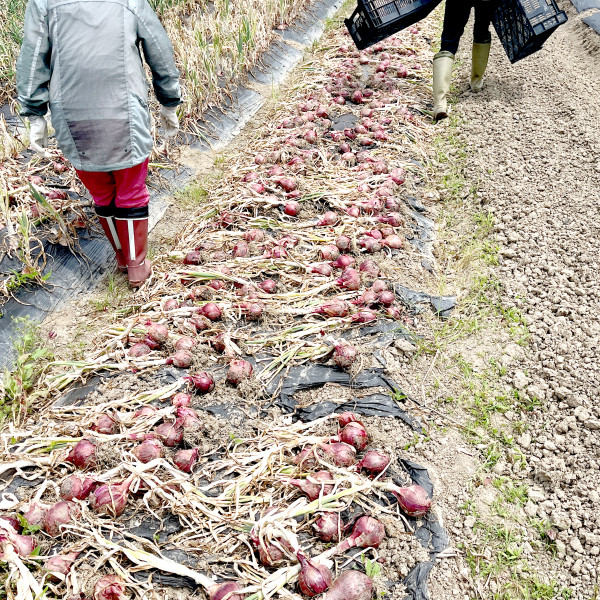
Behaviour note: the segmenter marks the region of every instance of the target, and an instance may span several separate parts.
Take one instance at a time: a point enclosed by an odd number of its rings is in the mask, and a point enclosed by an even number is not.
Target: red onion
[[[90,428],[99,433],[108,435],[117,433],[119,428],[117,423],[114,418],[107,414],[102,414],[97,420],[95,424]]]
[[[268,172],[268,176],[270,177],[274,177],[283,175],[285,171],[284,170],[280,165],[273,165],[269,171]]]
[[[248,244],[244,240],[240,240],[233,246],[232,252],[234,257],[244,257],[248,256],[249,252]]]
[[[350,291],[354,291],[359,289],[361,281],[359,273],[354,269],[350,268],[346,268],[342,273],[341,277],[336,280],[336,284],[341,287]]]
[[[373,292],[377,294],[388,289],[386,281],[380,280],[379,279],[374,281],[370,288]]]
[[[398,185],[402,185],[405,181],[405,174],[403,170],[401,169],[393,169],[390,173],[390,177],[394,183]]]
[[[346,128],[348,129],[344,129],[344,135],[347,139],[352,140],[356,139],[356,134],[352,129]]]
[[[172,364],[179,368],[188,368],[192,364],[193,360],[193,355],[189,351],[185,350],[179,350],[171,356],[166,359],[166,364]]]
[[[351,153],[352,149],[350,145],[346,142],[342,142],[339,147],[338,149],[340,154],[344,154]]]
[[[254,183],[250,183],[248,187],[253,191],[258,194],[263,194],[265,191],[265,187],[262,183],[258,182],[252,182]]]
[[[406,488],[398,488],[395,490],[391,490],[392,494],[396,497],[398,503],[403,511],[410,516],[417,517],[425,515],[431,507],[432,502],[424,488],[419,485],[414,484]]]
[[[387,468],[390,463],[390,456],[382,452],[371,450],[366,453],[361,461],[356,465],[359,470],[363,469],[369,472],[369,475],[376,476],[383,472]]]
[[[378,297],[376,293],[371,290],[367,290],[358,298],[354,302],[355,304],[369,306],[373,306],[377,301]]]
[[[299,551],[296,555],[301,566],[298,582],[298,586],[300,590],[305,596],[312,597],[324,593],[331,586],[332,580],[332,574],[329,568],[323,565],[311,561]]]
[[[243,284],[238,288],[237,295],[240,296],[250,298],[250,299],[258,297],[258,290],[252,285],[247,284]],[[237,288],[237,283],[236,286]]]
[[[125,600],[129,597],[126,593],[125,583],[121,577],[112,574],[104,576],[95,583],[93,596],[94,600]]]
[[[336,365],[341,368],[347,368],[351,366],[355,361],[357,356],[357,352],[355,348],[351,345],[347,343],[339,343],[336,344],[333,356],[333,359]]]
[[[14,530],[14,533],[19,533],[22,528],[19,521],[16,517],[6,516],[0,516],[0,527],[5,527]]]
[[[251,363],[240,359],[236,359],[231,361],[226,377],[227,381],[237,387],[243,380],[248,378],[251,376],[253,369]]]
[[[261,229],[250,229],[244,233],[244,237],[245,241],[259,243],[265,240],[265,232]]]
[[[31,555],[37,546],[35,541],[32,536],[18,534],[10,532],[6,535],[0,533],[0,560],[5,561],[6,559],[4,551],[5,545],[10,544],[18,555],[25,557]]]
[[[277,283],[272,279],[267,279],[262,282],[258,284],[258,286],[262,291],[266,293],[271,294],[275,293],[277,288]]]
[[[163,344],[167,339],[169,334],[167,329],[164,325],[147,321],[145,324],[147,334],[152,340],[158,344]]]
[[[212,327],[212,323],[208,318],[203,315],[195,315],[190,319],[190,323],[194,326],[197,331],[204,331]],[[216,283],[214,281],[210,283]]]
[[[198,265],[202,263],[202,254],[198,251],[191,251],[186,254],[183,260],[183,264],[188,265]]]
[[[372,146],[375,142],[371,138],[364,136],[366,137],[360,137],[358,141],[361,146]]]
[[[255,172],[249,172],[244,175],[243,180],[245,182],[249,182],[256,181],[259,177],[257,173]]]
[[[375,277],[375,278],[379,276],[380,272],[379,266],[373,261],[368,259],[364,261],[359,265],[359,271],[366,274],[366,275],[371,277]]]
[[[46,513],[44,517],[43,526],[44,530],[52,537],[56,537],[61,534],[63,526],[68,524],[76,518],[80,517],[80,509],[74,502],[68,501],[60,501],[52,506]]]
[[[399,249],[403,247],[403,243],[401,238],[397,235],[390,235],[383,240],[383,243],[388,247],[392,249]]]
[[[383,306],[388,307],[392,305],[395,301],[395,294],[392,292],[387,290],[383,290],[385,291],[380,292],[379,297],[378,296],[379,301]]]
[[[243,600],[242,595],[232,593],[244,589],[236,582],[232,581],[228,581],[210,588],[209,593],[209,600],[221,600],[227,596],[229,600]]]
[[[322,492],[324,496],[332,493],[334,486],[326,482],[333,482],[334,478],[329,471],[321,470],[309,476],[304,480],[292,479],[287,482],[297,487],[312,501],[318,498]]]
[[[77,474],[72,474],[63,481],[60,488],[60,497],[64,500],[72,500],[74,499],[83,500],[87,498],[96,484],[96,483],[93,479],[81,476]]]
[[[332,268],[329,264],[325,263],[318,263],[311,266],[311,273],[316,273],[323,276],[327,277],[331,276],[332,272]]]
[[[140,358],[147,355],[151,352],[151,348],[146,344],[141,342],[133,345],[128,351],[128,355],[133,358]]]
[[[271,258],[276,259],[278,259],[283,258],[287,256],[287,252],[284,247],[278,246],[274,246],[271,252]]]
[[[356,206],[350,206],[350,207],[346,209],[346,213],[350,216],[354,218],[358,218],[360,215],[360,209]]]
[[[364,125],[359,124],[354,128],[354,132],[358,134],[366,134],[368,130],[367,129]]]
[[[339,513],[333,512],[325,512],[319,514],[313,525],[313,529],[315,530],[317,536],[321,541],[328,542],[337,542],[339,539],[340,532],[343,528],[343,524]]]
[[[400,227],[404,224],[404,220],[403,218],[399,213],[395,212],[392,212],[387,215],[387,222],[390,226],[395,227]],[[386,203],[387,205],[387,200]]]
[[[391,318],[396,320],[400,320],[402,317],[402,312],[396,307],[391,306],[393,307],[387,307],[386,310],[386,314]]]
[[[350,570],[342,573],[327,593],[324,595],[322,600],[371,600],[373,593],[373,584],[370,578],[366,575],[358,571]]]
[[[217,251],[213,253],[212,253],[210,257],[211,260],[215,262],[222,261],[226,260],[229,257],[222,251]]]
[[[263,312],[265,307],[263,303],[259,302],[244,302],[240,306],[242,312],[248,320],[254,321],[258,320],[261,316]]]
[[[226,351],[227,347],[226,342],[225,344],[226,337],[224,333],[219,333],[211,339],[209,343],[215,351],[221,353]]]
[[[195,347],[197,343],[194,339],[188,336],[183,336],[178,339],[174,346],[177,351],[181,350],[188,351]]]
[[[103,514],[114,517],[118,517],[124,512],[127,502],[129,489],[132,482],[129,479],[119,484],[104,484],[95,489],[90,498],[90,504],[92,509],[99,514]]]
[[[155,429],[155,434],[163,443],[166,447],[173,447],[178,445],[181,441],[183,437],[183,430],[174,423],[167,422],[160,425]]]
[[[342,442],[335,442],[337,443],[325,444],[321,444],[319,448],[336,466],[345,467],[352,465],[356,462],[356,451],[354,447]]]
[[[298,202],[294,201],[288,201],[284,206],[284,213],[289,216],[296,217],[298,214],[300,210],[300,205]]]
[[[379,241],[374,238],[370,236],[364,236],[359,238],[358,242],[359,246],[367,252],[372,253],[377,252],[381,250],[381,245]]]
[[[206,285],[209,287],[217,291],[221,290],[225,287],[225,283],[221,280],[212,280]]]
[[[363,93],[359,90],[357,90],[352,93],[351,98],[352,102],[356,104],[360,104],[364,102],[364,100]]]
[[[349,255],[341,254],[335,261],[331,263],[331,266],[335,268],[345,269],[355,264],[355,259]]]
[[[368,437],[365,427],[359,422],[350,422],[341,431],[339,435],[340,440],[354,447],[359,451],[361,451],[365,449],[368,443]]]
[[[88,440],[82,439],[73,448],[65,460],[75,465],[76,467],[81,468],[94,467],[96,463],[95,456],[96,446]]]
[[[294,457],[293,462],[302,468],[308,468],[312,467],[316,465],[316,460],[314,454],[314,450],[312,446],[310,446],[302,449],[300,453]]]
[[[377,319],[377,314],[373,311],[369,309],[363,309],[357,313],[352,316],[352,321],[357,323],[364,324],[371,322]]]
[[[210,302],[203,306],[200,310],[201,314],[207,318],[211,321],[216,321],[221,319],[221,311],[219,307],[215,304]]]
[[[214,390],[215,384],[214,379],[210,373],[204,372],[199,373],[191,375],[185,379],[192,383],[197,391],[201,394],[206,394],[211,392]],[[185,406],[190,407],[190,404],[186,404]],[[178,406],[183,406],[185,405],[175,405]]]
[[[328,118],[328,113],[327,108],[323,105],[319,105],[315,112],[316,116],[320,118]]]
[[[147,439],[133,449],[132,452],[140,462],[145,464],[163,456],[164,452],[163,445],[156,440],[151,439]]]
[[[171,404],[176,407],[184,406],[188,407],[191,406],[192,398],[189,394],[182,392],[178,392],[180,393],[175,394],[171,400]],[[193,375],[187,380],[195,384],[192,379]]]
[[[179,302],[175,299],[171,298],[173,299],[169,299],[164,302],[162,307],[163,311],[168,311],[176,309],[180,307],[180,306]]]
[[[328,245],[320,248],[319,250],[322,260],[329,261],[335,261],[339,256],[339,251],[337,247],[332,245]]]
[[[275,183],[279,185],[283,190],[287,192],[293,192],[296,188],[296,183],[295,179],[288,177],[282,177],[275,180]]]
[[[344,252],[350,250],[352,241],[349,237],[345,236],[340,236],[336,241],[336,247],[342,252]]]
[[[373,230],[367,231],[366,230],[365,234],[377,240],[379,240],[383,239],[383,236],[380,230],[376,229]]]
[[[143,343],[148,346],[151,350],[155,350],[160,348],[161,344],[157,342],[149,336],[146,336]]]
[[[51,573],[55,574],[66,575],[68,574],[73,563],[81,552],[71,552],[73,553],[55,555],[45,560],[45,569]]]
[[[385,537],[385,529],[382,523],[373,517],[367,516],[362,516],[354,523],[352,534],[338,545],[337,550],[338,553],[344,552],[350,548],[355,547],[366,548],[370,547],[377,548],[381,543]]]
[[[259,543],[258,549],[260,562],[264,565],[268,567],[276,568],[284,564],[286,557],[285,553],[278,547],[273,544],[263,543]],[[278,541],[282,541],[280,537]]]
[[[346,301],[335,299],[331,301],[326,303],[315,309],[315,314],[322,314],[329,317],[344,317],[348,315],[350,311],[350,307]]]
[[[339,217],[334,211],[328,211],[323,214],[322,218],[318,221],[317,226],[331,226],[335,225],[338,221]]]
[[[317,141],[317,134],[315,130],[313,129],[308,129],[305,133],[303,137],[308,143],[315,144]]]
[[[354,422],[362,424],[360,415],[347,411],[342,413],[337,416],[339,425],[342,428],[349,424]]]
[[[45,505],[37,504],[39,503],[32,502],[29,506],[28,510],[24,513],[23,517],[30,526],[42,526],[48,509]]]
[[[260,165],[261,165],[265,163],[265,159],[264,155],[261,154],[257,154],[254,159],[255,164]]]
[[[198,449],[192,449],[190,450],[180,450],[176,453],[174,458],[174,462],[177,467],[184,472],[189,473],[192,471],[193,466],[197,459],[198,453]]]

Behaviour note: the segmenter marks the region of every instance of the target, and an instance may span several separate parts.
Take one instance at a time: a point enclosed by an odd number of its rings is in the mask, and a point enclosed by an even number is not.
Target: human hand
[[[179,132],[179,119],[176,111],[177,107],[171,107],[161,106],[160,113],[162,126],[164,130],[164,137],[167,139],[173,138]]]
[[[30,128],[30,145],[33,150],[45,158],[51,158],[50,152],[46,149],[48,145],[48,128],[46,119],[42,116],[29,116]]]

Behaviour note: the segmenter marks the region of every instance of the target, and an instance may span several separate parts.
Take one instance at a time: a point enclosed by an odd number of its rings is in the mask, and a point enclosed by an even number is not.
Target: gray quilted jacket
[[[76,169],[88,171],[109,171],[127,168],[143,162],[152,150],[151,122],[148,104],[148,85],[142,62],[142,53],[152,72],[154,90],[160,103],[170,107],[180,104],[179,74],[175,65],[172,45],[158,18],[146,0],[29,0],[26,10],[24,39],[17,64],[17,88],[23,116],[44,115],[49,107],[59,147]]]

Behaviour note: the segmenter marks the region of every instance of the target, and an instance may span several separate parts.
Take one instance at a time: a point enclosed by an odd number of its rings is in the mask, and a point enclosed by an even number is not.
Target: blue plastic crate
[[[363,49],[374,44],[423,19],[440,4],[442,0],[359,0],[357,8],[349,19],[344,21],[358,49]]]
[[[559,9],[555,0],[500,0],[494,13],[493,24],[510,61],[514,63],[528,56],[541,49],[544,43],[557,28],[567,21],[567,14]]]

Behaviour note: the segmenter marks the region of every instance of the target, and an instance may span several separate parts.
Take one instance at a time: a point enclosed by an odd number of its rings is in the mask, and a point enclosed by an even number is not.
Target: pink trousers
[[[146,180],[148,169],[148,158],[143,163],[126,169],[107,172],[77,171],[79,178],[91,194],[96,205],[105,207],[114,202],[117,208],[137,208],[146,206],[149,201],[149,195],[146,185]]]

